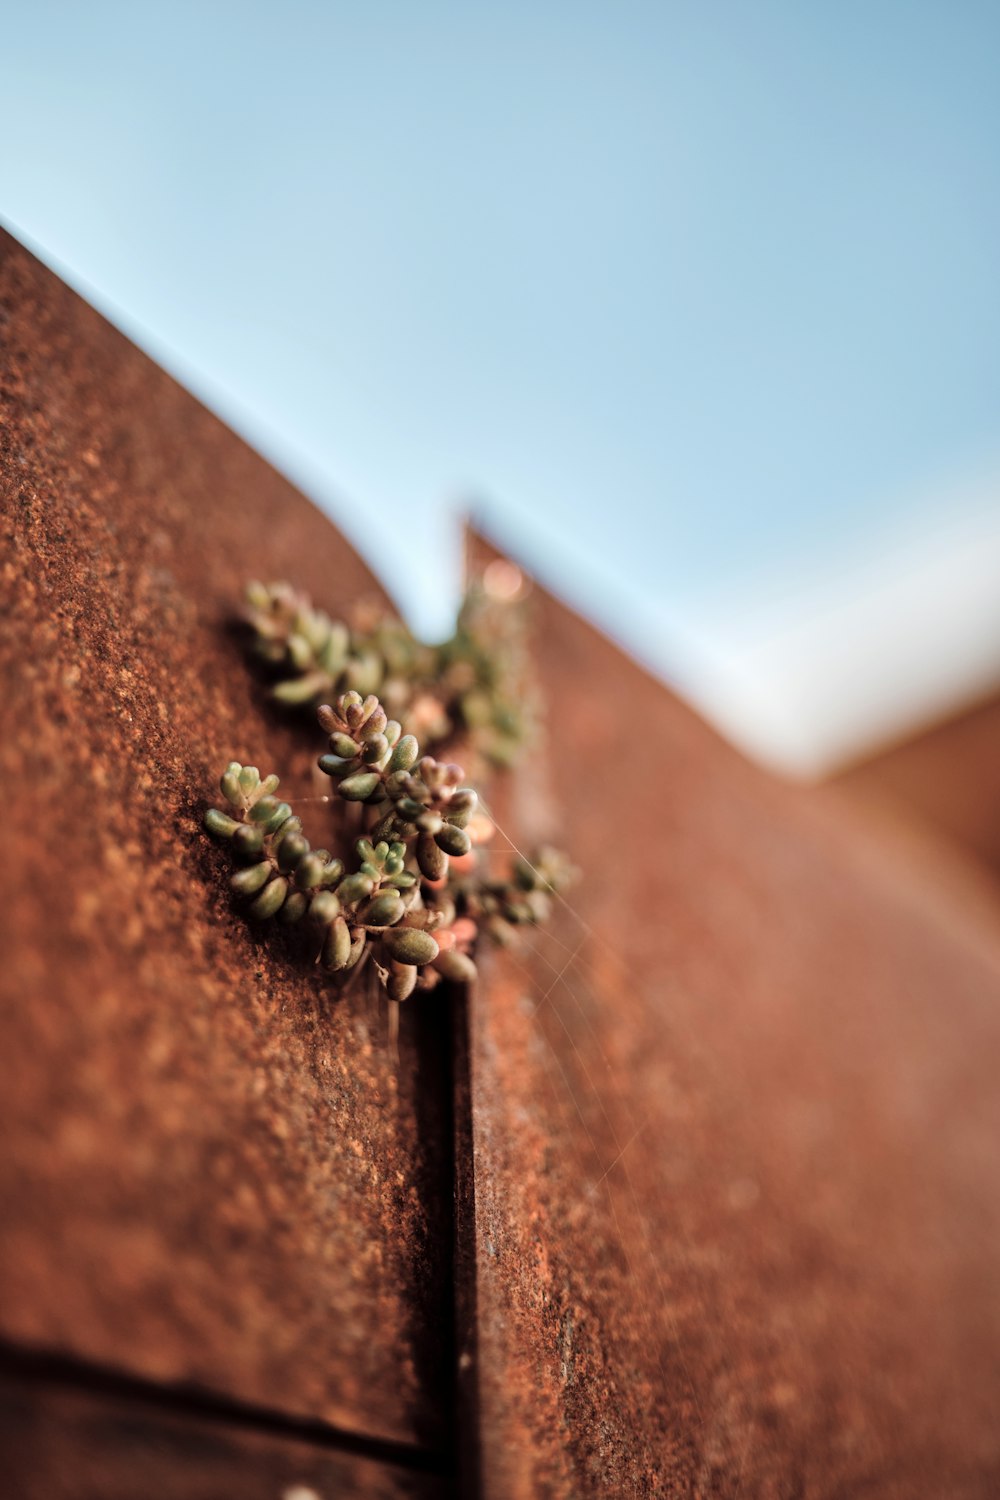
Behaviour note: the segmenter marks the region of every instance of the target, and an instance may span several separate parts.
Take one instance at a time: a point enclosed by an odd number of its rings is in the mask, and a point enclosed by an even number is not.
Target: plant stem
[[[398,1065],[399,1059],[398,1039],[399,1033],[399,1019],[400,1005],[398,1001],[388,1000],[388,1037],[390,1056],[393,1064]]]

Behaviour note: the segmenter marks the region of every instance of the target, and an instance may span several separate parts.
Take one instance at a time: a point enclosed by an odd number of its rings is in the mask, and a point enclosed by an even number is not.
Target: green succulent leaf
[[[439,953],[438,944],[431,934],[418,928],[390,928],[385,934],[382,941],[391,958],[402,964],[417,966],[423,966],[436,959]]]

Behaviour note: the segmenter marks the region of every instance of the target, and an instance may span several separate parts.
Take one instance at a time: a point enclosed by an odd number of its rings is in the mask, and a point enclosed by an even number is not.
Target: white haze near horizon
[[[987,4],[754,5],[638,4],[289,4],[35,3],[3,16],[5,135],[0,150],[0,218],[329,509],[421,630],[442,632],[455,602],[459,512],[471,508],[515,555],[685,692],[752,753],[790,769],[813,772],[988,688],[1000,675],[1000,12]]]

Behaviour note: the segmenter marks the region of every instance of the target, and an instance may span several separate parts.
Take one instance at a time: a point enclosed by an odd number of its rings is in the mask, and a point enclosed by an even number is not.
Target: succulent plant
[[[286,705],[311,707],[352,689],[364,696],[377,692],[388,716],[404,723],[430,745],[463,743],[478,757],[496,766],[512,765],[531,734],[534,717],[525,664],[522,621],[517,606],[490,597],[480,584],[472,587],[463,602],[453,636],[437,646],[420,642],[402,621],[367,608],[355,609],[351,623],[335,621],[287,582],[265,583],[250,582],[241,616],[252,632],[254,653],[273,668],[278,677],[270,692]]]
[[[423,902],[417,873],[408,868],[405,842],[356,838],[351,869],[325,849],[313,849],[290,805],[277,798],[278,778],[272,775],[262,781],[257,769],[232,762],[222,776],[220,786],[232,812],[211,808],[204,819],[209,832],[229,843],[239,867],[229,880],[233,892],[248,901],[248,915],[261,921],[276,919],[292,924],[305,920],[316,933],[316,947],[322,963],[331,973],[348,972],[371,956],[391,999],[404,1000],[415,988],[419,971],[438,957],[439,949],[432,930],[441,924],[441,913]]]
[[[433,695],[453,739],[476,718],[475,694],[485,695],[482,719],[512,747],[518,740],[517,717],[504,718],[505,675],[481,642],[480,602],[470,594],[453,640],[438,648],[421,647],[398,622],[366,618],[361,635],[333,622],[288,585],[252,585],[248,591],[248,612],[261,656],[298,674],[280,681],[275,691],[286,703],[307,703],[330,686],[350,682],[315,710],[329,747],[317,763],[335,787],[332,838],[339,852],[313,847],[291,805],[279,797],[279,778],[233,761],[219,779],[226,806],[205,813],[206,830],[229,846],[237,867],[229,883],[252,919],[297,925],[309,935],[316,959],[338,980],[358,973],[367,963],[393,1003],[447,980],[468,983],[476,976],[472,949],[481,930],[502,944],[511,941],[517,927],[546,920],[554,897],[574,875],[564,857],[546,848],[535,865],[519,858],[505,877],[483,873],[477,848],[493,831],[460,765],[422,753],[416,733],[404,731],[407,711],[428,722],[421,706]],[[381,684],[401,708],[401,722],[374,689]],[[431,689],[431,667],[443,674]]]
[[[513,766],[533,737],[538,710],[527,661],[523,612],[517,605],[493,598],[479,581],[470,586],[461,605],[454,635],[438,648],[437,669],[452,720],[460,727],[459,737],[468,739],[487,762],[501,768]]]
[[[507,945],[514,941],[517,928],[527,925],[541,925],[550,919],[555,899],[576,882],[579,874],[563,852],[544,845],[531,863],[521,855],[516,858],[512,872],[504,877],[484,876],[474,873],[457,884],[455,895],[463,914],[473,918],[498,944]]]
[[[333,620],[321,610],[315,609],[306,595],[283,582],[267,585],[254,581],[247,586],[242,618],[252,628],[256,655],[284,674],[271,690],[275,698],[289,705],[310,704],[346,677],[361,677],[361,687],[378,686],[380,678],[377,661],[352,656],[350,634],[346,626]]]

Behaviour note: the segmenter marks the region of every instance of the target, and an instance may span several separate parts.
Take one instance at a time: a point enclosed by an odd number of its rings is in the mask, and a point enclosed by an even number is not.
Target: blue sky
[[[723,651],[785,595],[807,609],[803,581],[948,526],[956,507],[971,504],[1000,520],[998,489],[975,478],[1000,472],[1000,7],[980,4],[433,4],[35,3],[9,8],[3,27],[5,127],[0,153],[0,216],[329,508],[420,626],[442,630],[453,601],[456,555],[452,516],[473,498],[512,547],[658,666],[683,678],[704,639]]]

